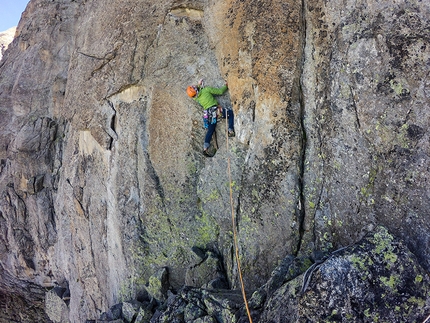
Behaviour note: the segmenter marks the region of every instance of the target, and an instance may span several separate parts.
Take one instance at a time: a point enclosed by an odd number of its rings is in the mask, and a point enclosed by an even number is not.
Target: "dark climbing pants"
[[[226,118],[226,112],[227,110],[228,124],[228,129],[230,132],[230,130],[234,131],[234,117],[233,110],[230,109],[222,108],[222,118]],[[208,125],[208,129],[205,137],[204,148],[205,149],[209,148],[211,139],[213,134],[215,131],[216,127],[216,123]]]

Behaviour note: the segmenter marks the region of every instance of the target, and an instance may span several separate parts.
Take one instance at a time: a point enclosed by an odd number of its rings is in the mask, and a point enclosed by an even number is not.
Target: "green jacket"
[[[198,95],[193,99],[196,101],[206,110],[207,109],[218,104],[217,100],[215,99],[213,95],[222,95],[228,88],[225,84],[224,86],[220,88],[208,87],[204,87],[199,90]]]

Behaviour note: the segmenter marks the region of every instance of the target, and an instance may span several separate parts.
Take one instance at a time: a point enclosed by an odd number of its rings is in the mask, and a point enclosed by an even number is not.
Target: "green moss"
[[[301,264],[300,266],[300,270],[301,272],[305,272],[312,264],[312,262],[309,258],[305,258]]]
[[[199,223],[198,232],[197,246],[202,247],[206,247],[206,245],[210,242],[215,241],[218,239],[219,233],[219,228],[217,224],[214,219],[207,214],[208,213],[203,212],[202,216],[199,218],[197,218],[197,222]]]
[[[360,190],[361,195],[364,197],[368,197],[370,194],[370,192],[369,192],[367,187],[362,187]]]
[[[379,121],[377,121],[375,126],[375,130],[377,130],[378,131],[380,127],[380,125],[381,125]]]
[[[188,162],[187,164],[187,168],[190,175],[192,175],[196,173],[197,171],[197,167],[195,163],[193,162]]]
[[[373,265],[373,261],[370,257],[366,256],[362,257],[356,255],[352,255],[351,257],[351,261],[354,267],[360,272],[361,278],[362,280],[366,280],[368,278],[369,272],[369,267]]]
[[[375,234],[373,238],[373,242],[375,245],[375,253],[377,254],[381,254],[382,252],[386,252],[387,250],[392,251],[392,247],[391,244],[393,240],[393,236],[389,234],[387,230],[385,228],[381,228],[381,230]]]
[[[161,281],[155,277],[153,276],[152,275],[149,279],[149,283],[148,290],[153,291],[153,290],[157,290],[161,289]]]
[[[373,205],[375,202],[373,198],[370,197],[372,196],[374,189],[374,184],[379,168],[371,168],[366,175],[367,177],[368,175],[368,182],[365,186],[360,189],[360,194],[361,196],[360,201],[366,203],[368,204],[366,205]]]
[[[410,145],[408,137],[408,124],[403,124],[398,134],[397,135],[397,140],[399,144],[401,147],[406,149],[409,148]]]
[[[296,298],[296,297],[301,289],[302,287],[302,281],[298,279],[294,279],[289,281],[289,283],[284,285],[285,287],[286,285],[289,289],[289,296],[290,294],[292,298]]]
[[[401,96],[407,94],[405,93],[409,93],[409,90],[403,87],[403,85],[401,83],[394,80],[390,80],[390,85],[391,87],[397,95]]]
[[[240,187],[241,188],[236,182],[237,181],[232,181],[231,184],[231,186],[228,182],[227,185],[229,188],[230,186],[232,190],[235,191],[240,191]]]
[[[419,308],[423,308],[424,307],[426,302],[425,299],[420,298],[416,298],[415,296],[411,297],[406,301],[409,303],[413,305],[415,305]]]
[[[363,313],[367,318],[371,317],[370,310],[371,309],[366,309]]]
[[[204,198],[204,202],[213,202],[219,200],[221,198],[220,194],[218,190],[214,189],[209,194],[209,195]]]
[[[382,284],[393,292],[397,292],[397,286],[399,282],[399,277],[395,275],[391,275],[390,277],[381,277],[380,280]]]
[[[394,264],[397,260],[397,256],[396,254],[391,252],[386,252],[388,253],[384,254],[384,259],[387,263],[388,261],[388,267],[391,268],[391,264]]]
[[[415,283],[417,284],[422,282],[423,280],[423,276],[421,275],[417,275],[415,278]]]

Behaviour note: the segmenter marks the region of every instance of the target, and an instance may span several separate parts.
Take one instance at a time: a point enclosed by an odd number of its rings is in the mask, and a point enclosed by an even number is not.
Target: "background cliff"
[[[12,27],[5,31],[1,32],[0,33],[0,61],[2,57],[9,44],[13,41],[16,29],[16,27]]]
[[[245,286],[252,292],[268,282],[274,270],[290,256],[303,259],[319,252],[330,252],[355,244],[380,225],[405,243],[421,278],[417,283],[423,300],[417,307],[417,315],[429,314],[428,273],[430,266],[429,122],[430,4],[424,1],[270,1],[266,0],[136,1],[112,0],[108,2],[31,0],[18,26],[17,36],[0,62],[0,240],[0,299],[7,320],[24,321],[43,315],[45,289],[58,285],[70,291],[66,316],[74,323],[96,318],[114,304],[137,296],[161,268],[168,267],[170,288],[175,291],[184,285],[201,287],[218,276],[224,277],[228,288],[239,288],[233,249],[227,158],[231,160],[233,194]],[[220,98],[221,104],[234,109],[236,134],[226,150],[225,124],[219,124],[216,133],[218,152],[211,160],[202,156],[204,132],[200,107],[186,96],[185,88],[202,78],[207,85],[220,86],[228,80],[229,92]],[[269,320],[272,314],[264,312],[261,317]]]

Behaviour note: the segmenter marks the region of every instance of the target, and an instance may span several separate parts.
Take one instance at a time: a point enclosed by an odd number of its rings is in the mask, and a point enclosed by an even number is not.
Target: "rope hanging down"
[[[237,237],[237,233],[235,217],[233,204],[232,181],[231,176],[230,155],[229,151],[228,120],[228,112],[226,107],[225,115],[226,113],[226,142],[228,158],[227,157],[228,165],[228,173],[230,193],[230,200],[231,212],[233,231],[233,235],[235,251],[235,254],[237,265],[242,294],[244,301],[248,317],[250,323],[252,323],[252,319],[249,308],[243,281],[239,257],[239,246]]]

